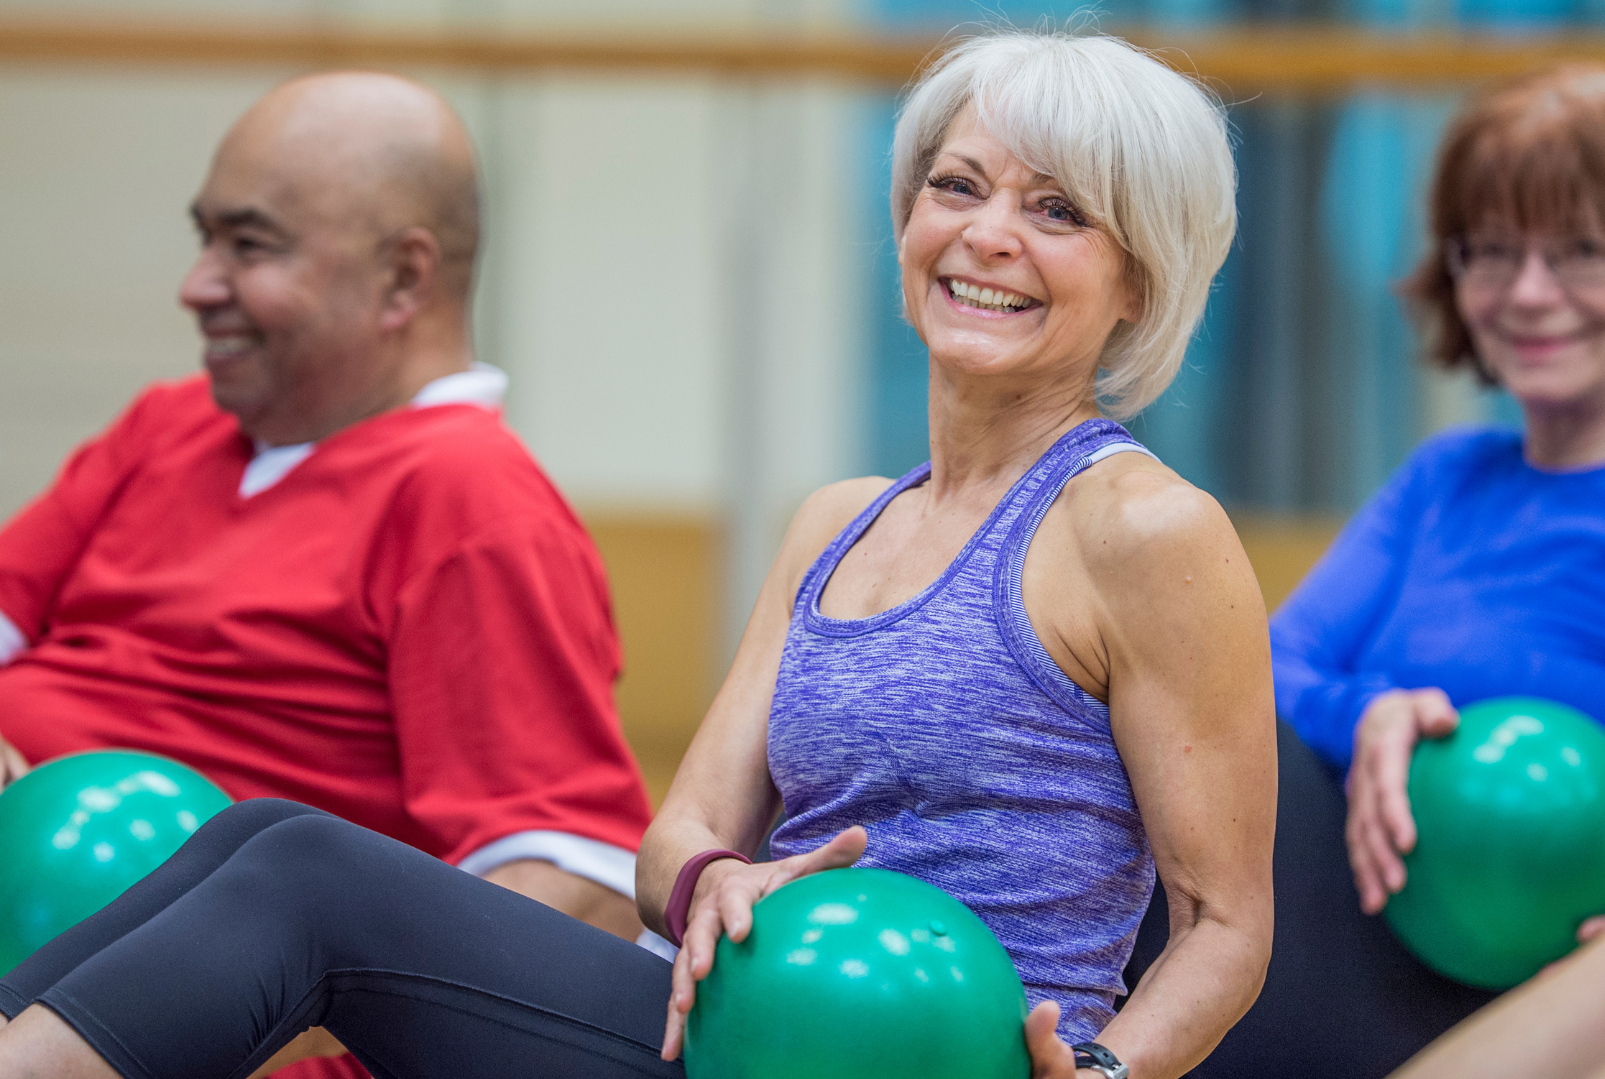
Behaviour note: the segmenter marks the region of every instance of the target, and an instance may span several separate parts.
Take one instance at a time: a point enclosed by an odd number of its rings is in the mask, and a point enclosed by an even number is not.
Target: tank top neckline
[[[933,466],[930,460],[920,464],[890,485],[830,544],[817,563],[817,571],[802,597],[804,620],[809,629],[830,636],[852,636],[872,632],[912,615],[936,597],[964,568],[1029,482],[1073,447],[1102,435],[1126,433],[1118,424],[1101,416],[1083,421],[1057,439],[1009,488],[942,573],[916,594],[886,610],[861,618],[843,619],[825,615],[819,606],[824,591],[848,551],[860,540],[894,498],[928,480]]]

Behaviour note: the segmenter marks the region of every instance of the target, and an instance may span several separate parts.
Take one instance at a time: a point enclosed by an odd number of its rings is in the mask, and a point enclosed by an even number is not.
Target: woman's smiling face
[[[1082,370],[1090,381],[1107,338],[1120,320],[1135,321],[1140,305],[1128,278],[1126,257],[1113,240],[1091,224],[1052,178],[1035,172],[977,124],[972,108],[964,109],[950,127],[904,229],[898,253],[908,317],[938,363],[971,374]]]
[[[1605,247],[1605,234],[1595,227],[1560,235],[1524,234],[1508,229],[1500,247],[1520,253],[1520,265],[1508,280],[1486,281],[1469,272],[1456,283],[1456,301],[1483,364],[1524,407],[1563,411],[1582,405],[1597,409],[1605,397],[1605,280],[1598,280],[1599,251]],[[1588,280],[1573,280],[1578,262],[1590,262]],[[1548,263],[1550,257],[1564,264],[1559,272]],[[1579,249],[1591,253],[1587,260],[1576,257]]]

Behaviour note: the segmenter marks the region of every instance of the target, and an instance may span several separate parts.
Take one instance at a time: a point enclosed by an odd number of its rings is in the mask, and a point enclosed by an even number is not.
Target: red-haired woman
[[[1406,288],[1423,319],[1432,358],[1447,368],[1470,368],[1484,384],[1503,386],[1522,407],[1526,431],[1461,428],[1427,441],[1358,515],[1271,622],[1278,711],[1329,764],[1348,768],[1348,849],[1362,908],[1375,914],[1405,882],[1402,856],[1416,840],[1404,779],[1417,740],[1445,735],[1457,725],[1457,707],[1489,696],[1526,695],[1558,699],[1605,721],[1605,271],[1605,67],[1569,64],[1511,83],[1474,101],[1454,122],[1444,141],[1431,193],[1432,249]],[[1579,927],[1584,938],[1605,930],[1605,918]]]

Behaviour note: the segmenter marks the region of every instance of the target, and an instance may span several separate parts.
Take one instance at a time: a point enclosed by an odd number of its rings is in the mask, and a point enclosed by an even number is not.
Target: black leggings
[[[379,1079],[683,1078],[683,1066],[658,1059],[672,967],[652,953],[388,838],[295,803],[261,798],[239,803],[210,820],[171,859],[109,906],[55,939],[0,981],[0,1010],[13,1017],[35,1001],[57,1013],[127,1079],[242,1079],[308,1026],[325,1026]]]

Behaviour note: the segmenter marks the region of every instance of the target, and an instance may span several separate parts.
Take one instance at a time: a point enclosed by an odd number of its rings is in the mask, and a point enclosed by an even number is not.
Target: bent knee
[[[284,821],[303,816],[329,817],[324,811],[290,800],[275,798],[251,798],[233,804],[225,808],[206,821],[196,833],[226,842],[232,841],[237,848],[259,833]]]

